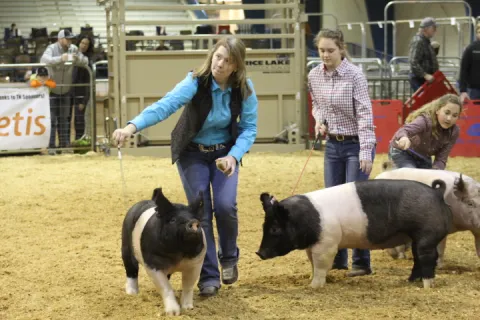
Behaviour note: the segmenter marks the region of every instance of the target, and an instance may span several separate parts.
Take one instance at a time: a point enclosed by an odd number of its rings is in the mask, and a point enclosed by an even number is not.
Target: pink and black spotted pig
[[[471,231],[475,240],[476,254],[480,258],[480,182],[466,175],[453,171],[410,168],[401,168],[383,172],[375,177],[375,179],[401,179],[417,181],[429,185],[436,179],[442,179],[446,184],[445,201],[451,208],[453,216],[453,224],[451,233],[462,231]],[[410,242],[406,244],[387,250],[393,258],[405,258],[405,252]],[[444,262],[444,255],[446,244],[446,237],[439,245],[437,249],[439,254],[438,263],[438,267],[442,266]],[[389,164],[385,162],[384,169],[387,169]]]
[[[175,272],[182,272],[182,284],[181,307],[187,309],[193,309],[193,288],[199,277],[206,251],[206,243],[204,234],[200,224],[204,211],[203,202],[201,193],[193,204],[187,206],[170,202],[163,194],[161,188],[156,188],[153,194],[152,200],[141,201],[132,206],[124,219],[122,231],[122,257],[127,276],[126,287],[126,294],[138,294],[138,279],[139,263],[142,264],[158,290],[162,296],[166,315],[180,315],[181,309],[175,298],[175,294],[169,282],[170,275]]]
[[[446,188],[443,180],[435,180],[431,187],[418,182],[405,180],[371,180],[344,184],[300,195],[295,195],[279,201],[267,193],[262,193],[260,198],[265,212],[262,241],[257,254],[263,260],[285,255],[294,250],[305,250],[312,265],[313,273],[312,288],[319,288],[325,285],[327,272],[331,269],[337,251],[342,248],[383,249],[405,243],[405,239],[413,239],[414,265],[408,281],[423,279],[424,288],[432,287],[435,274],[437,255],[436,247],[451,229],[452,214],[443,197]]]

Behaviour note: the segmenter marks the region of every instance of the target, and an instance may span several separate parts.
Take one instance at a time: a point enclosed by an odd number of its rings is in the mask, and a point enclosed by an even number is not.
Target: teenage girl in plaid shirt
[[[311,71],[308,76],[308,83],[313,102],[313,108],[312,112],[316,122],[315,131],[327,137],[324,165],[324,179],[325,187],[331,187],[348,182],[368,180],[375,154],[376,137],[374,132],[372,108],[366,79],[361,70],[349,61],[341,31],[322,29],[315,39],[319,54],[323,62]],[[353,249],[353,257],[352,270],[347,276],[360,276],[373,273],[370,266],[370,250]],[[333,269],[348,269],[348,249],[340,249],[335,257]]]

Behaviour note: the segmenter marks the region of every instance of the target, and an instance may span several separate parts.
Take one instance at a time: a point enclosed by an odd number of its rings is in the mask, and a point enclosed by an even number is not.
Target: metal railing
[[[88,71],[90,78],[90,82],[82,84],[67,84],[57,83],[55,87],[84,87],[89,86],[90,94],[90,108],[92,116],[90,120],[91,131],[92,133],[91,143],[88,149],[95,151],[96,147],[95,139],[96,135],[96,122],[95,118],[96,108],[96,101],[95,97],[96,93],[95,86],[95,74],[89,66],[74,65],[70,62],[66,62],[65,65],[70,65],[73,67],[80,67],[84,68]],[[41,67],[48,67],[48,65],[41,63],[25,63],[23,64],[0,64],[0,73],[4,70],[13,70],[22,69],[26,70]],[[0,88],[27,88],[28,79],[26,82],[12,82],[2,83]],[[84,150],[86,147],[78,146],[67,146],[69,147],[55,148],[57,150]],[[29,152],[23,149],[18,152]],[[71,93],[67,93],[65,96],[69,95]],[[67,140],[70,141],[70,135]],[[71,102],[70,107],[74,104]],[[86,104],[84,108],[87,108]]]

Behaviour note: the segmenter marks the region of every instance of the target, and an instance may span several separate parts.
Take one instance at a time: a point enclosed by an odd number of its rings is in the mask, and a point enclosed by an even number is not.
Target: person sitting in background
[[[14,38],[19,37],[21,36],[21,32],[17,27],[15,23],[12,23],[10,28],[8,32],[8,36],[4,37],[6,38],[5,40],[9,38]]]
[[[395,133],[393,138],[390,142],[389,158],[393,163],[396,168],[400,168],[407,167],[411,168],[436,169],[445,170],[447,159],[459,135],[460,130],[456,123],[463,109],[460,97],[454,94],[447,94],[435,100],[412,112],[407,118],[404,125]],[[432,165],[431,157],[435,155],[435,160]]]
[[[165,41],[163,40],[159,40],[159,44],[156,48],[155,50],[159,51],[166,50],[170,50],[170,48],[166,46],[165,45]]]

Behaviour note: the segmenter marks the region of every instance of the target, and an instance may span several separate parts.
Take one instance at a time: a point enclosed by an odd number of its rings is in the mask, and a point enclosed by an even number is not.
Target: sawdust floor
[[[161,319],[163,310],[161,298],[142,268],[139,281],[140,295],[127,296],[124,291],[124,272],[120,252],[121,223],[128,206],[141,199],[149,198],[155,187],[162,186],[166,195],[173,201],[184,202],[185,198],[176,169],[168,159],[123,157],[126,186],[126,201],[122,200],[123,192],[118,158],[95,155],[0,157],[0,178],[3,186],[0,191],[0,319]],[[451,236],[447,246],[446,268],[438,271],[435,290],[423,290],[420,283],[410,284],[406,282],[412,264],[412,260],[394,261],[383,251],[372,252],[372,261],[376,274],[368,277],[346,278],[345,271],[330,271],[326,287],[316,293],[309,288],[310,267],[304,252],[295,252],[283,257],[261,262],[255,254],[260,242],[263,215],[258,194],[267,190],[280,199],[289,195],[308,156],[308,151],[291,154],[250,154],[245,159],[240,178],[239,205],[241,259],[239,263],[240,279],[234,286],[222,288],[218,297],[202,301],[195,292],[195,309],[184,313],[183,319],[422,319],[476,319],[480,311],[480,262],[475,254],[472,234],[460,233]],[[323,187],[323,153],[314,152],[298,188],[298,194]],[[449,169],[460,171],[480,180],[480,159],[455,158],[450,160]],[[379,155],[375,162],[373,175],[379,174],[384,157]],[[180,290],[179,274],[172,276],[174,289]]]

